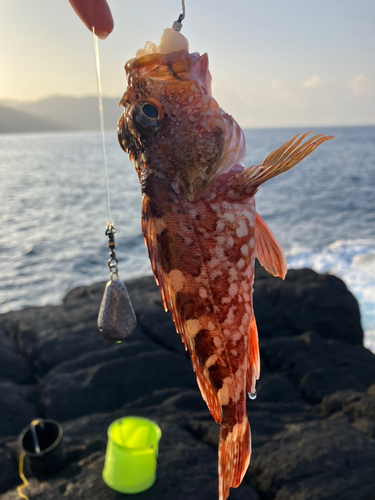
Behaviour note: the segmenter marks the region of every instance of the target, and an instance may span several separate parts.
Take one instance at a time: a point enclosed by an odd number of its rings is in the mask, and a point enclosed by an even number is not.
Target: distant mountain
[[[59,131],[70,130],[73,128],[65,123],[61,123],[56,120],[33,114],[33,113],[22,111],[13,107],[12,108],[0,105],[0,133],[36,132],[53,131]]]
[[[29,117],[34,117],[37,124],[39,119],[50,121],[55,123],[55,127],[48,130],[99,130],[100,126],[98,106],[98,100],[96,96],[80,98],[56,96],[35,102],[0,101],[0,105],[6,106],[8,110],[23,112],[27,112]],[[121,98],[112,98],[104,97],[103,101],[104,121],[106,130],[113,130],[117,128],[117,123],[122,112],[118,105]],[[5,130],[0,124],[0,132],[12,132],[17,130]],[[1,115],[0,121],[3,122]],[[20,131],[27,131],[29,130],[18,130]]]
[[[95,96],[81,98],[67,97],[53,97],[32,103],[24,103],[19,107],[49,119],[54,119],[71,127],[80,130],[99,130],[100,126],[98,106],[98,98]],[[106,130],[116,129],[118,120],[121,115],[121,111],[118,105],[120,98],[108,98],[104,97],[103,101],[104,121]]]

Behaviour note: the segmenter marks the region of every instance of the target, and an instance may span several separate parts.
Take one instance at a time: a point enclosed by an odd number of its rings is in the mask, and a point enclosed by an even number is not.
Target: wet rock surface
[[[67,294],[62,305],[32,308],[0,315],[0,476],[0,498],[6,500],[18,499],[16,487],[20,482],[17,472],[18,434],[36,417],[54,418],[63,424],[64,443],[68,456],[67,465],[59,474],[39,481],[32,477],[26,492],[30,499],[43,500],[59,498],[102,499],[124,498],[104,485],[101,477],[104,461],[108,425],[118,417],[133,415],[150,418],[159,424],[163,433],[159,450],[157,481],[151,489],[136,496],[141,500],[191,500],[217,500],[217,459],[218,429],[199,393],[189,358],[168,314],[164,312],[158,290],[152,276],[126,283],[138,320],[138,326],[130,338],[121,344],[110,343],[101,338],[95,324],[105,283],[76,288]],[[258,269],[254,292],[255,311],[259,330],[262,365],[257,400],[248,402],[248,414],[252,429],[253,453],[250,466],[242,485],[232,490],[230,498],[234,500],[375,500],[375,356],[362,346],[363,335],[357,303],[342,281],[333,276],[319,275],[310,270],[289,271],[285,283]]]

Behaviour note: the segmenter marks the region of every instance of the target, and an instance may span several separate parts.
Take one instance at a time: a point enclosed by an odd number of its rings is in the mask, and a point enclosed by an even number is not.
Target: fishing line
[[[115,251],[115,230],[111,213],[109,181],[105,137],[103,105],[100,64],[98,40],[93,27],[93,37],[97,84],[98,100],[102,142],[104,165],[107,199],[108,221],[106,227],[105,234],[108,238],[109,254],[108,265],[110,273],[110,280],[106,285],[100,308],[98,319],[98,327],[103,337],[108,340],[120,342],[132,333],[136,325],[136,318],[125,284],[119,279],[118,270],[118,261]]]
[[[93,35],[97,82],[99,110],[105,174],[107,195],[108,219],[105,234],[108,238],[109,252],[110,257],[108,263],[110,274],[110,280],[106,286],[100,308],[98,319],[98,327],[103,336],[108,340],[120,342],[132,333],[136,325],[136,318],[125,284],[119,279],[117,266],[118,262],[115,252],[115,229],[113,225],[110,206],[110,199],[107,160],[105,141],[103,105],[98,41],[93,27]],[[185,0],[182,0],[182,12],[178,18],[173,24],[172,28],[176,31],[180,31],[182,27],[182,22],[185,17]]]
[[[182,18],[179,20],[182,21],[185,17],[185,0],[182,0],[182,15],[181,13]]]
[[[100,61],[99,54],[98,39],[95,33],[95,29],[93,26],[92,30],[93,36],[94,49],[96,72],[99,113],[101,130],[101,134],[103,154],[105,176],[107,199],[108,223],[113,222],[111,214],[110,199],[108,172],[107,162],[106,145],[105,139],[104,116],[103,110],[102,87],[101,82]]]
[[[172,28],[174,30],[180,32],[182,28],[182,22],[185,18],[185,0],[182,0],[182,12],[177,20],[173,23]]]

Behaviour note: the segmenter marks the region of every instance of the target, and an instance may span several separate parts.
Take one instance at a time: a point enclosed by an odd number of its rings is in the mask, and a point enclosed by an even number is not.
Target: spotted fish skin
[[[237,487],[241,482],[249,464],[251,447],[250,429],[246,411],[246,393],[254,391],[260,368],[257,332],[252,302],[255,256],[274,275],[285,277],[286,265],[282,250],[263,220],[256,214],[254,196],[261,183],[291,168],[328,137],[318,136],[302,143],[304,136],[294,138],[267,157],[262,165],[247,169],[240,163],[245,155],[245,144],[242,131],[233,118],[223,112],[211,96],[207,57],[182,51],[166,55],[156,54],[146,56],[127,62],[128,88],[121,101],[125,108],[118,129],[120,144],[135,162],[142,191],[142,229],[154,274],[164,302],[190,355],[200,391],[211,413],[220,426],[219,457],[219,500],[225,500],[229,495],[230,487]]]

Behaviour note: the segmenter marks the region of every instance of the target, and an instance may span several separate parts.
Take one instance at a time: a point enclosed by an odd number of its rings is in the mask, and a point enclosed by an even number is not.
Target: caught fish
[[[269,155],[261,165],[245,168],[242,162],[245,156],[245,140],[242,130],[233,118],[222,110],[211,94],[211,77],[208,67],[208,55],[189,54],[186,37],[172,30],[165,30],[159,46],[150,43],[125,65],[128,87],[121,101],[124,108],[118,127],[118,137],[121,146],[135,163],[142,192],[142,228],[154,275],[162,296],[165,309],[169,311],[190,356],[201,394],[216,422],[220,423],[219,458],[219,500],[227,499],[231,487],[238,487],[249,465],[251,449],[250,428],[246,411],[246,394],[255,394],[255,385],[260,373],[260,364],[257,328],[253,310],[252,294],[255,256],[267,272],[285,278],[287,267],[282,249],[267,225],[256,212],[254,196],[261,184],[293,167],[325,141],[333,138],[322,135],[307,138],[308,134],[297,135]]]

